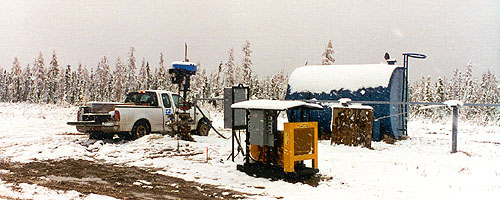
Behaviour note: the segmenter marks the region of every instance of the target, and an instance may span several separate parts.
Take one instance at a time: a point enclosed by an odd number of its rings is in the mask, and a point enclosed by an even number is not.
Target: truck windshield
[[[125,103],[131,103],[145,105],[154,106],[158,106],[158,102],[157,100],[156,93],[152,92],[140,92],[142,93],[136,92],[130,92],[132,93],[128,93],[126,99],[125,98]]]

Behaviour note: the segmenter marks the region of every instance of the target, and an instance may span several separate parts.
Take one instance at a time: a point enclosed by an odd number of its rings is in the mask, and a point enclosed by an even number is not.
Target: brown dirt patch
[[[218,188],[212,185],[204,185],[196,182],[186,181],[182,179],[158,174],[154,173],[151,169],[144,169],[136,167],[127,167],[115,165],[98,163],[84,160],[75,160],[70,159],[65,160],[23,163],[16,163],[0,161],[0,170],[8,170],[12,173],[0,173],[0,179],[6,182],[14,184],[14,189],[17,184],[22,183],[35,184],[57,190],[74,190],[84,194],[96,194],[109,196],[121,199],[231,199],[248,198],[249,194],[242,193],[230,190]],[[1,197],[7,199],[10,197]]]

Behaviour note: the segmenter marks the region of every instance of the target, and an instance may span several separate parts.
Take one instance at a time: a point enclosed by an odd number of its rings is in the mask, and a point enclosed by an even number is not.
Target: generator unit
[[[250,175],[272,178],[304,178],[312,176],[318,172],[318,153],[317,149],[318,131],[318,123],[308,121],[305,114],[302,122],[286,123],[283,124],[283,130],[278,130],[278,117],[280,112],[288,110],[296,110],[305,113],[309,110],[317,110],[324,109],[320,105],[298,101],[258,100],[250,100],[232,104],[231,109],[244,109],[247,113],[247,120],[245,145],[246,149],[244,156],[244,164],[237,166],[238,170],[242,171]],[[307,166],[303,161],[311,160],[311,165]]]

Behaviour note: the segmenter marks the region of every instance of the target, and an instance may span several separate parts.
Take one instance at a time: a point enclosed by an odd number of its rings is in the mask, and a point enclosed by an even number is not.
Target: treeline
[[[33,63],[22,67],[19,58],[15,58],[10,71],[0,69],[0,102],[21,102],[82,105],[90,101],[123,101],[126,93],[132,91],[151,89],[177,91],[176,85],[171,84],[168,69],[170,65],[165,63],[163,53],[159,53],[160,63],[150,64],[144,57],[138,63],[135,56],[135,50],[132,46],[125,61],[118,57],[114,63],[114,70],[111,70],[111,62],[104,56],[96,65],[89,68],[80,64],[75,68],[69,65],[63,67],[59,64],[56,52],[53,52],[47,65],[44,57],[41,52]],[[208,72],[205,67],[198,63],[198,73],[192,77],[192,84],[190,98],[197,97],[222,97],[223,88],[241,83],[250,86],[254,98],[280,99],[284,98],[287,84],[288,75],[280,72],[267,76],[261,81],[253,71],[253,65],[251,58],[250,42],[247,41],[242,49],[243,59],[239,62],[235,60],[235,53],[232,48],[229,52],[228,60],[219,64],[216,71]]]
[[[500,91],[498,78],[489,70],[483,73],[478,79],[473,76],[473,64],[469,63],[463,72],[456,68],[451,78],[443,77],[439,77],[434,81],[429,77],[422,76],[419,80],[410,85],[410,101],[415,102],[444,102],[448,100],[459,100],[465,103],[478,104],[500,104]],[[490,107],[480,106],[468,107],[469,106],[460,108],[460,115],[463,120],[478,122],[482,124],[500,124],[500,107]],[[439,108],[419,110],[417,106],[413,106],[411,117],[421,117],[436,120],[449,120],[451,115],[451,110],[446,108]]]
[[[90,101],[122,101],[127,92],[140,90],[153,89],[177,91],[176,85],[171,84],[167,68],[171,66],[165,63],[163,53],[159,54],[159,62],[150,64],[144,57],[138,62],[135,56],[135,50],[132,46],[125,61],[118,57],[113,64],[105,56],[95,66],[87,67],[80,64],[75,68],[69,65],[61,68],[55,50],[47,64],[41,52],[34,62],[22,67],[19,59],[15,58],[10,71],[0,69],[0,102],[20,102],[82,105]],[[235,60],[235,49],[229,49],[227,60],[218,64],[215,70],[208,71],[201,63],[197,63],[199,71],[192,78],[191,91],[188,98],[209,98],[222,97],[224,88],[239,84],[250,85],[252,98],[273,99],[284,99],[288,80],[288,75],[280,71],[261,79],[254,72],[251,57],[252,52],[250,42],[246,41],[241,50],[243,56],[241,60]],[[489,70],[483,73],[479,79],[472,77],[473,65],[468,63],[464,72],[456,69],[452,78],[440,77],[435,80],[422,76],[420,80],[414,82],[409,86],[410,102],[443,102],[447,100],[458,100],[468,103],[482,104],[487,103],[500,103],[499,79]],[[500,124],[500,107],[465,107],[460,109],[462,118],[484,123],[495,122]],[[451,110],[444,108],[419,110],[417,106],[412,106],[410,116],[437,120],[448,119]],[[329,41],[322,56],[321,64],[331,64],[335,62],[332,42]],[[211,103],[221,110],[221,103]]]

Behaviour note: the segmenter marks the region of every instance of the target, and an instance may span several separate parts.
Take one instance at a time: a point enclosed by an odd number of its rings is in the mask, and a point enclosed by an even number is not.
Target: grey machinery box
[[[249,117],[248,130],[250,134],[250,144],[262,146],[274,146],[275,133],[277,132],[277,112],[273,110],[250,110]]]
[[[224,88],[224,128],[233,128],[231,123],[232,117],[232,111],[231,106],[234,102],[235,103],[248,100],[248,87],[235,87],[231,88]],[[234,123],[236,127],[242,127],[246,126],[246,110],[242,109],[235,109],[234,112],[235,116],[234,119]],[[234,90],[234,94],[233,96],[233,92]]]

